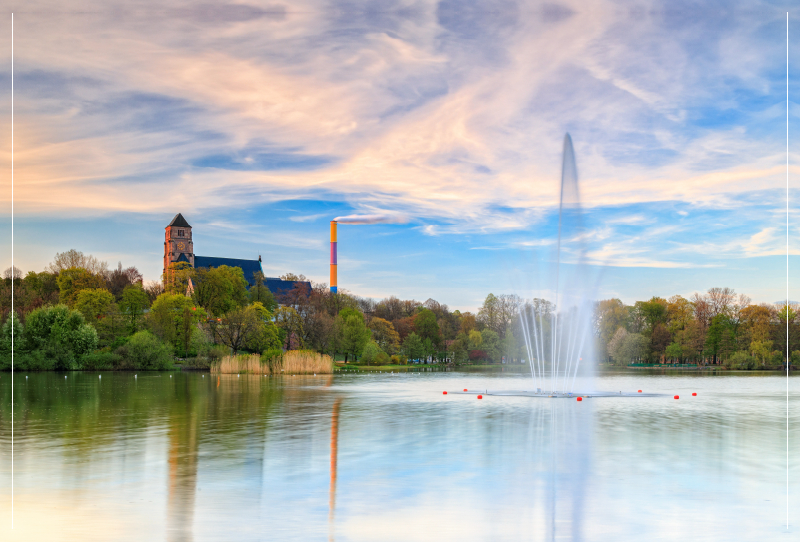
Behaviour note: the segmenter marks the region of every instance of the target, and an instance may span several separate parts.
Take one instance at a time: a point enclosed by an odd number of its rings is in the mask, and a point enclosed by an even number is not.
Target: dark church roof
[[[167,226],[173,226],[191,228],[191,227],[182,215],[181,213],[178,213],[173,219],[171,223]]]
[[[244,277],[248,282],[248,287],[255,285],[254,273],[259,272],[263,273],[259,260],[250,260],[200,256],[195,256],[195,268],[213,268],[225,265],[231,267],[240,267],[244,273]]]
[[[195,268],[213,268],[225,265],[231,267],[238,267],[242,269],[244,276],[248,283],[248,288],[255,284],[254,273],[259,272],[263,273],[260,260],[250,260],[201,256],[195,256]],[[276,296],[287,293],[294,288],[296,284],[305,284],[310,292],[310,282],[300,281],[286,281],[278,278],[264,277],[264,285]]]
[[[276,278],[268,277],[264,279],[264,283],[272,294],[276,296],[287,293],[293,289],[296,284],[303,284],[307,286],[307,292],[310,291],[310,282],[300,281],[287,281]]]

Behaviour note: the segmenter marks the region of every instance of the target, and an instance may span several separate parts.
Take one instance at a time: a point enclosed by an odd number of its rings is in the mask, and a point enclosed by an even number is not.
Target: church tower
[[[192,228],[185,219],[179,212],[165,229],[164,256],[164,266],[163,273],[165,273],[170,264],[183,261],[189,263],[193,268],[195,264],[195,259],[193,251]]]

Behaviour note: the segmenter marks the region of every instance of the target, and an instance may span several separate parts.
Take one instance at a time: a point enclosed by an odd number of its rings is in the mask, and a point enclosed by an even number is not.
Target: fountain
[[[537,286],[537,291],[522,292],[535,294],[521,304],[519,312],[519,325],[530,368],[534,391],[512,391],[468,390],[450,393],[561,398],[613,396],[618,397],[653,397],[661,394],[589,391],[574,392],[575,382],[579,375],[591,381],[595,356],[593,333],[593,307],[598,289],[598,274],[591,271],[587,258],[587,232],[584,227],[579,193],[577,170],[572,140],[568,133],[564,136],[557,240],[549,266],[547,278]],[[555,303],[544,299],[545,294],[554,297]]]

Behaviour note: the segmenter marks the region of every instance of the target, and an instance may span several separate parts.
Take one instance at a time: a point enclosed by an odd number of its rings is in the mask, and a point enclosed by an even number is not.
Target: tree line
[[[455,364],[472,363],[526,362],[526,352],[518,339],[524,335],[521,315],[535,313],[544,327],[549,326],[560,309],[544,299],[525,300],[514,294],[488,295],[476,313],[453,310],[435,300],[402,300],[393,296],[380,300],[364,298],[343,290],[332,294],[326,284],[310,283],[301,275],[286,274],[281,279],[297,281],[293,289],[272,293],[260,272],[246,281],[241,267],[194,268],[184,262],[171,265],[160,282],[145,283],[136,267],[110,267],[94,257],[72,250],[56,255],[53,262],[41,273],[7,269],[0,285],[0,313],[3,322],[0,340],[0,370],[10,367],[11,328],[14,321],[15,365],[22,369],[164,369],[177,357],[201,367],[228,353],[252,352],[270,356],[285,350],[309,349],[332,355],[348,363],[402,364],[412,360],[447,360]],[[654,298],[627,306],[616,298],[595,303],[592,319],[598,363],[627,363],[686,362],[720,364],[741,368],[779,364],[785,355],[787,321],[791,353],[799,348],[797,307],[749,303],[750,299],[727,288],[716,288],[690,297]],[[11,315],[12,282],[15,311]]]

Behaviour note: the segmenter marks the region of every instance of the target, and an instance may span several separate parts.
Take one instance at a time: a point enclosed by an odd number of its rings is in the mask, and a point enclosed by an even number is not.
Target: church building
[[[260,254],[257,260],[252,260],[206,256],[196,256],[194,252],[192,232],[192,228],[180,212],[179,212],[165,229],[163,274],[165,274],[170,264],[178,262],[185,262],[195,268],[212,268],[224,265],[231,267],[238,267],[242,269],[244,276],[248,283],[248,288],[255,284],[254,273],[263,273]],[[291,290],[299,283],[307,285],[310,289],[310,282],[294,281],[285,281],[278,278],[264,277],[264,285],[275,295]]]

